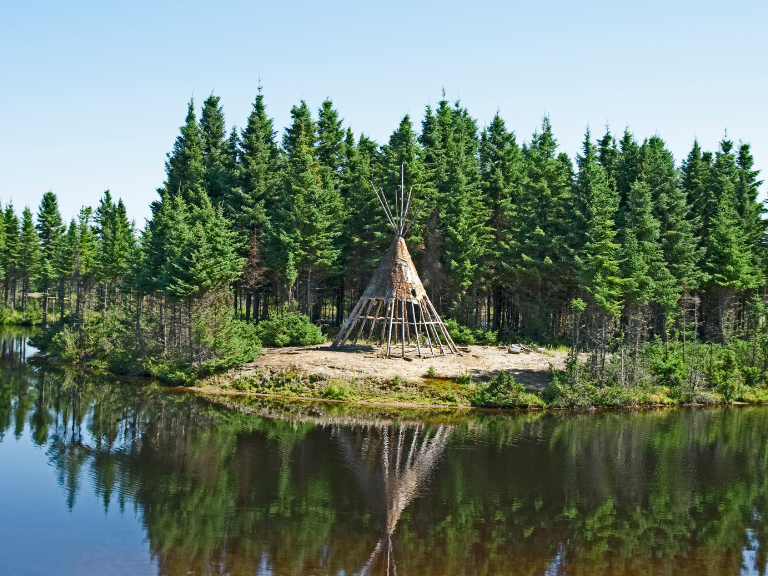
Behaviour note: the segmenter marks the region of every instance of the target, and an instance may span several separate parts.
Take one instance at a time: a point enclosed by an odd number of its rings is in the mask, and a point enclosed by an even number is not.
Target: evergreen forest
[[[758,197],[761,183],[748,142],[723,138],[716,150],[705,150],[694,140],[687,157],[675,160],[661,136],[638,137],[629,130],[593,134],[588,127],[575,159],[561,151],[548,117],[530,137],[513,133],[498,114],[483,128],[461,103],[442,99],[416,120],[406,114],[385,143],[352,131],[329,98],[315,111],[303,100],[291,108],[291,121],[279,137],[260,88],[244,126],[228,128],[220,98],[212,93],[198,110],[193,99],[165,164],[166,175],[146,223],[138,225],[127,218],[125,205],[106,191],[97,207],[85,207],[68,223],[61,218],[54,192],[46,192],[35,215],[28,206],[19,214],[10,201],[3,206],[0,236],[3,303],[1,322],[41,323],[47,328],[41,338],[67,360],[88,360],[119,372],[157,375],[168,380],[252,361],[264,346],[314,344],[334,333],[355,305],[393,236],[371,185],[380,186],[392,199],[403,181],[416,206],[426,201],[406,241],[430,298],[459,342],[483,344],[522,341],[570,348],[570,369],[555,379],[565,385],[628,386],[657,381],[694,393],[717,386],[730,399],[744,386],[763,386],[768,368],[768,329],[765,292],[768,261],[765,209]]]

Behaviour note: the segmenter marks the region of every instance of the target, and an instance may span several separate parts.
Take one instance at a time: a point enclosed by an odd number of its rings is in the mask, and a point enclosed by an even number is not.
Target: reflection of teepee
[[[389,426],[357,428],[338,427],[336,435],[347,464],[368,496],[376,516],[381,524],[383,533],[367,562],[358,574],[363,575],[370,574],[383,553],[387,575],[391,568],[396,575],[396,567],[393,552],[392,535],[403,510],[419,495],[446,446],[450,433],[449,427],[441,426],[433,433],[421,425],[411,427],[401,426],[397,428]]]
[[[403,358],[406,354],[406,342],[415,341],[418,355],[422,355],[422,346],[429,347],[431,354],[435,356],[435,348],[439,348],[441,354],[445,354],[444,341],[450,352],[458,352],[445,326],[431,302],[419,278],[404,239],[424,205],[417,212],[409,224],[406,220],[412,197],[412,188],[408,195],[407,202],[404,196],[404,186],[401,185],[400,202],[395,195],[395,214],[393,215],[383,192],[374,189],[395,235],[394,239],[360,299],[332,344],[332,348],[343,346],[351,336],[355,343],[361,336],[371,339],[376,333],[377,323],[380,328],[380,340],[387,342],[386,356],[390,356],[391,348],[400,338]]]

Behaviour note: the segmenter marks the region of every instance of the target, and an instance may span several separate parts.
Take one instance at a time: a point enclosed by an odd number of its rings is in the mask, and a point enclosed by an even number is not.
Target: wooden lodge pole
[[[410,301],[414,326],[415,337],[418,351],[418,357],[422,357],[421,349],[419,339],[420,341],[420,332],[418,328],[417,319],[415,312],[414,302],[412,300]]]

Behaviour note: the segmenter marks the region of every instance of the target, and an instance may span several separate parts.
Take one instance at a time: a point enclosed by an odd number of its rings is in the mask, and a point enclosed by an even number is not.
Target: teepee
[[[361,336],[370,339],[378,335],[381,342],[387,341],[386,356],[390,357],[393,348],[400,339],[402,359],[406,357],[406,343],[415,342],[417,355],[422,358],[422,348],[428,348],[433,357],[437,348],[442,356],[446,348],[453,353],[459,352],[430,300],[419,278],[404,239],[423,207],[423,203],[409,224],[406,220],[412,197],[412,187],[406,201],[402,183],[399,202],[396,193],[394,215],[382,191],[373,188],[395,235],[394,239],[364,292],[332,344],[332,348],[342,347],[351,337],[354,344]]]

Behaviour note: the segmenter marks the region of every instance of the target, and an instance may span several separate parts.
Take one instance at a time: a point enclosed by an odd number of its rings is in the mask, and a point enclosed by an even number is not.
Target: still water
[[[768,557],[768,407],[581,413],[472,413],[361,408],[325,403],[292,403],[251,398],[192,396],[138,383],[98,377],[34,359],[24,331],[0,333],[0,575],[416,574],[456,575],[707,574],[765,574]]]

